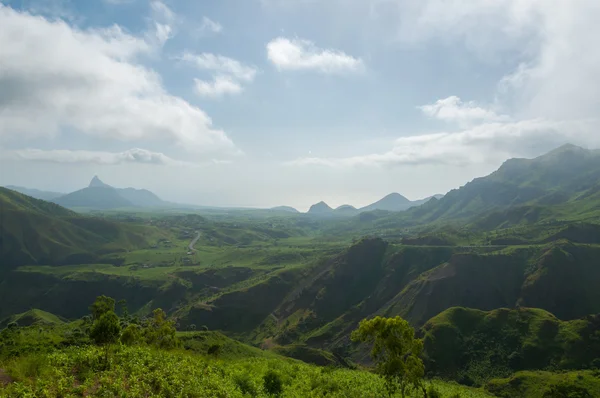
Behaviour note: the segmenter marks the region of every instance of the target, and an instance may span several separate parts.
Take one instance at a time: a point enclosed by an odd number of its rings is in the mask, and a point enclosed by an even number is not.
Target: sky
[[[535,157],[568,142],[588,148],[600,148],[599,114],[600,104],[600,3],[596,0],[249,0],[0,0],[0,183],[68,193],[86,186],[95,174],[112,186],[150,189],[165,200],[202,205],[262,207],[289,205],[304,210],[322,199],[333,207],[345,204],[364,206],[394,191],[414,200],[448,191],[495,170],[509,157]]]

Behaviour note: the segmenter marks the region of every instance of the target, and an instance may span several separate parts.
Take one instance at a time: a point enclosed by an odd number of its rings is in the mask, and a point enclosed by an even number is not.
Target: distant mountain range
[[[421,200],[411,201],[399,193],[392,193],[371,204],[361,208],[356,208],[348,204],[340,206],[334,209],[322,201],[311,206],[307,213],[311,215],[320,216],[350,216],[369,211],[379,210],[395,212],[404,211],[410,208],[422,205],[423,204],[434,198],[439,199],[443,197],[443,195],[435,195]]]
[[[64,193],[54,192],[28,188],[18,186],[8,185],[7,184],[6,188],[23,194],[34,198],[43,200],[50,201],[61,196],[65,195]]]

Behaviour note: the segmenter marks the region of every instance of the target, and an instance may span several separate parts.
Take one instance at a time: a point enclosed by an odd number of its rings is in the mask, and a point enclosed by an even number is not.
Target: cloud
[[[268,59],[280,70],[311,70],[322,73],[327,74],[355,73],[364,70],[364,64],[362,59],[353,57],[337,50],[325,49],[321,49],[315,46],[311,41],[299,39],[289,39],[280,37],[273,40],[267,44],[267,51]]]
[[[182,165],[188,163],[175,160],[161,153],[149,151],[144,149],[135,148],[121,152],[88,151],[84,150],[49,150],[31,149],[17,150],[8,153],[14,155],[20,159],[34,161],[60,163],[89,163],[105,165],[114,165],[126,163],[155,164],[153,165]]]
[[[475,123],[507,120],[509,118],[505,115],[497,115],[494,111],[477,106],[473,101],[463,102],[458,96],[452,96],[438,100],[433,104],[431,104],[417,107],[427,116],[445,121],[458,123],[459,125],[468,126]]]
[[[157,0],[150,1],[150,6],[152,19],[151,23],[153,26],[148,33],[151,39],[156,40],[158,45],[162,46],[175,35],[174,28],[176,21],[176,15],[168,6],[161,1]]]
[[[199,30],[200,35],[204,36],[212,34],[217,34],[222,32],[223,31],[223,27],[220,23],[216,22],[205,16],[202,18],[202,22],[198,30]]]
[[[233,95],[240,94],[243,90],[241,82],[252,82],[257,74],[256,68],[244,64],[234,59],[225,56],[208,53],[194,54],[190,52],[184,52],[178,59],[192,65],[198,69],[213,72],[213,79],[209,81],[198,79],[194,79],[196,93],[201,96],[205,97],[218,98],[227,95]]]
[[[299,158],[286,164],[292,166],[322,166],[340,168],[365,167],[419,166],[431,164],[461,166],[476,164],[493,164],[514,156],[523,157],[537,156],[567,142],[587,146],[600,146],[600,139],[595,130],[596,121],[562,122],[538,119],[515,122],[499,123],[486,123],[458,132],[445,132],[415,136],[402,137],[396,140],[391,150],[383,153],[343,158]]]
[[[198,79],[194,79],[196,93],[201,96],[217,98],[226,95],[233,95],[240,94],[243,90],[242,86],[229,76],[217,76],[211,81],[206,81]]]
[[[75,28],[62,21],[51,21],[0,5],[0,109],[0,142],[58,136],[65,129],[82,134],[123,141],[158,140],[162,143],[174,143],[191,152],[208,156],[225,156],[238,151],[224,132],[213,127],[210,117],[200,109],[182,99],[166,92],[158,75],[152,70],[140,64],[139,59],[152,52],[152,45],[142,38],[130,35],[116,25],[108,28],[83,30]]]
[[[238,80],[250,82],[255,78],[257,71],[255,67],[245,65],[234,59],[225,56],[208,53],[195,54],[190,52],[186,52],[178,59],[190,63],[200,70],[205,70],[222,74],[230,75]]]

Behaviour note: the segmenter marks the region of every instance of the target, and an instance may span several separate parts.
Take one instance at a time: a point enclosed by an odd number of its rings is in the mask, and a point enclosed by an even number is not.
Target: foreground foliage
[[[423,341],[414,338],[414,330],[407,321],[399,317],[387,318],[378,316],[372,319],[361,321],[358,328],[352,334],[352,341],[372,343],[371,357],[377,364],[377,372],[384,378],[386,387],[391,397],[398,389],[402,397],[405,397],[409,389],[417,390],[422,387],[422,379],[424,375],[424,366],[420,356],[423,349]]]
[[[89,346],[61,349],[46,355],[32,354],[13,359],[2,365],[16,381],[0,390],[1,397],[49,397],[79,395],[100,397],[230,397],[258,396],[305,397],[386,397],[387,393],[382,379],[370,372],[318,367],[283,358],[252,358],[228,360],[224,361],[180,351],[168,351],[147,347],[135,346],[131,347],[121,346],[114,347],[110,357],[110,367],[104,367],[104,352],[102,348]],[[458,393],[462,397],[488,397],[486,393],[447,383],[433,382],[433,387],[445,397],[451,397]]]

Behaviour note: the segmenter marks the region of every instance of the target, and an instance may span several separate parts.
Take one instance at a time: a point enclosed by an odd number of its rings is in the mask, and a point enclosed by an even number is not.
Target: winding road
[[[195,252],[197,251],[194,247],[194,246],[199,239],[201,235],[201,233],[199,232],[197,232],[197,236],[192,240],[188,246],[188,249],[191,251]]]

